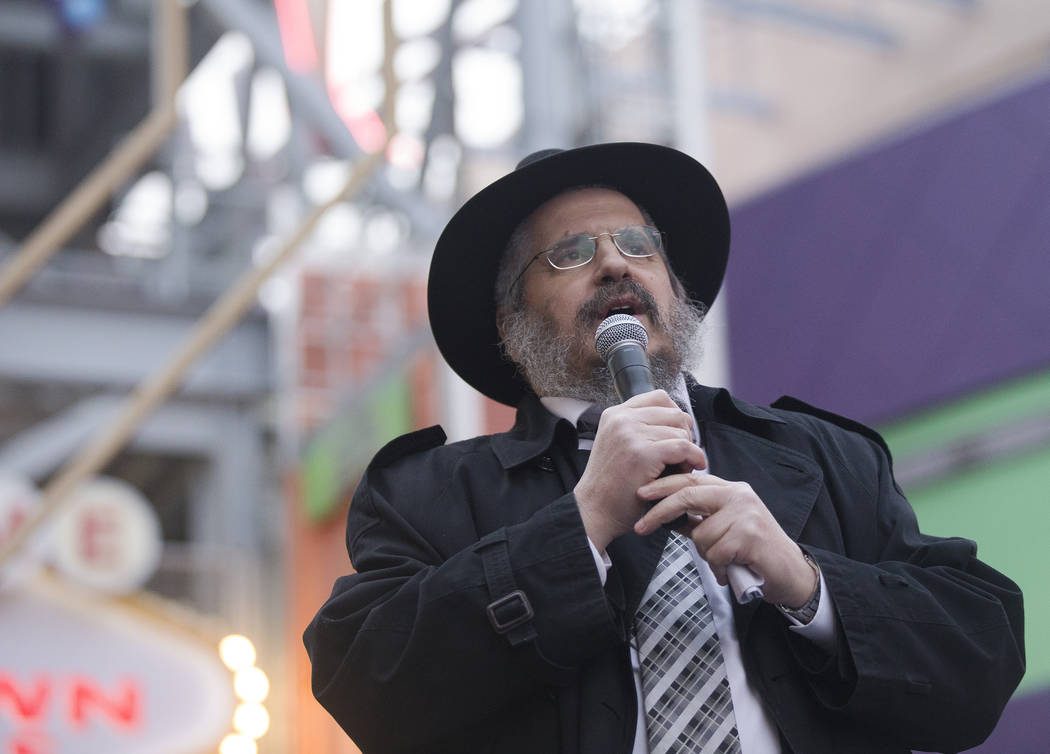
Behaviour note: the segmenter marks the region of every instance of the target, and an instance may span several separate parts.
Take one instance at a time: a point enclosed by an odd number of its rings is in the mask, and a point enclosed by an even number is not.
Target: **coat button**
[[[878,577],[880,582],[883,586],[891,588],[905,588],[909,586],[908,582],[903,578],[894,574],[879,573]]]
[[[537,464],[539,468],[545,471],[551,472],[555,471],[555,469],[552,457],[548,455],[543,455],[538,459]]]

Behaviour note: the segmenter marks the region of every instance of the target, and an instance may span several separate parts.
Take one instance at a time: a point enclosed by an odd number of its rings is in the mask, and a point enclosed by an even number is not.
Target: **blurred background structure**
[[[1026,593],[1029,672],[985,752],[1042,752],[1050,735],[1050,591],[1050,304],[1050,4],[1004,0],[359,0],[0,0],[0,545],[0,752],[355,752],[353,745],[312,699],[301,631],[348,563],[343,540],[346,506],[360,470],[382,443],[404,430],[441,422],[452,439],[509,427],[513,412],[480,397],[446,370],[426,330],[425,281],[430,251],[446,219],[465,198],[536,149],[618,139],[675,145],[709,165],[731,202],[734,244],[725,291],[709,320],[703,379],[761,403],[785,393],[878,426],[889,439],[899,476],[927,532],[977,538],[983,558],[1018,581]],[[21,525],[45,521],[32,537],[12,546]],[[71,474],[81,476],[70,495],[54,493]]]

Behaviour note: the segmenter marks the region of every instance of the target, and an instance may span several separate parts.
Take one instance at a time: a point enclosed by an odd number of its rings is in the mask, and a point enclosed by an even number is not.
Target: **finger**
[[[728,581],[730,568],[735,565],[747,568],[754,568],[743,555],[741,550],[732,543],[728,537],[724,537],[709,549],[705,559],[708,563],[720,584],[725,585]],[[757,569],[752,572],[757,574]]]
[[[718,486],[705,486],[687,485],[654,505],[636,523],[634,529],[640,535],[648,534],[660,526],[676,519],[684,513],[699,514],[706,517],[714,514],[723,507],[727,499],[725,488]]]
[[[606,435],[603,443],[597,436],[587,464],[589,468],[596,459],[600,465],[614,462],[620,471],[634,470],[646,475],[642,478],[635,477],[639,485],[657,477],[667,468],[678,469],[682,464],[690,471],[695,468],[702,468],[707,461],[703,450],[679,431],[667,428],[656,430],[647,430],[643,433],[635,433],[622,436]]]
[[[639,487],[637,494],[640,500],[652,503],[663,500],[688,487],[694,486],[692,479],[693,470],[676,470],[676,474],[665,471],[665,475],[657,478]]]
[[[639,487],[637,495],[640,500],[648,502],[660,501],[689,486],[693,486],[691,479],[693,473],[691,469],[669,473],[665,470],[665,475]]]
[[[712,572],[717,582],[721,586],[728,586],[728,576],[726,567],[711,566]]]
[[[677,404],[671,399],[667,392],[661,389],[657,389],[631,397],[621,405],[633,407],[660,405],[677,408]]]
[[[690,533],[699,554],[706,561],[719,584],[725,586],[728,582],[728,566],[737,561],[737,548],[733,541],[732,528],[730,518],[723,515],[715,514],[702,520]]]
[[[649,500],[655,500],[667,497],[688,486],[730,488],[734,483],[728,481],[709,473],[703,474],[694,474],[690,473],[681,478],[677,475],[657,478],[640,487],[638,492],[640,497]],[[707,464],[706,452],[704,458],[704,468]],[[725,493],[729,494],[731,490],[727,489]]]
[[[654,441],[677,439],[683,439],[693,444],[693,436],[691,430],[676,426],[654,425],[646,425],[642,430],[647,438]]]
[[[680,519],[682,523],[677,520],[671,523],[676,531],[692,540],[702,558],[706,558],[706,552],[711,545],[723,536],[728,530],[730,520],[721,510],[719,513],[706,517],[694,513],[688,512]]]
[[[702,449],[690,440],[680,437],[675,437],[654,442],[652,447],[656,454],[655,457],[667,468],[677,469],[680,464],[686,466],[690,472],[696,468],[702,468],[706,463],[706,457]]]
[[[623,414],[636,416],[657,417],[656,422],[662,422],[668,417],[677,417],[681,414],[688,420],[690,415],[669,399],[663,391],[656,391],[634,397],[623,403],[606,408],[602,415]]]
[[[706,454],[704,454],[702,463],[694,465],[690,468],[684,468],[682,463],[674,474],[659,477],[641,486],[638,490],[638,495],[640,499],[651,501],[665,498],[687,487],[694,486],[707,486],[712,487],[725,486],[720,481],[712,482],[706,478],[709,474],[696,474],[693,470],[701,470],[707,467],[707,461]]]
[[[614,426],[624,426],[639,423],[647,425],[676,427],[693,432],[693,420],[689,415],[677,407],[655,406],[646,406],[633,408],[614,407],[604,411],[598,426],[600,430]]]

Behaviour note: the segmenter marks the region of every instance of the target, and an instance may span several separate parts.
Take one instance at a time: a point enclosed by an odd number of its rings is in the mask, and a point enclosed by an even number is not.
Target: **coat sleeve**
[[[598,652],[623,643],[624,626],[607,602],[572,494],[533,504],[533,512],[514,524],[479,533],[478,504],[502,505],[500,483],[487,484],[491,499],[480,504],[469,477],[479,464],[449,459],[455,452],[443,448],[380,468],[370,467],[351,501],[348,523],[348,548],[356,573],[337,579],[331,595],[306,630],[304,639],[312,664],[314,695],[365,752],[436,751],[456,748],[447,743],[510,705],[531,704],[543,687],[568,683],[575,668]],[[492,602],[480,549],[489,544],[504,548],[512,579],[532,605],[535,638],[515,646],[493,628],[485,608]]]
[[[822,706],[876,731],[887,732],[909,748],[954,752],[977,745],[989,735],[1022,676],[1025,668],[1022,596],[1016,584],[976,558],[976,544],[968,539],[930,537],[919,532],[914,512],[893,479],[889,458],[880,443],[850,433],[851,449],[840,457],[847,459],[828,472],[832,494],[851,498],[835,502],[843,530],[842,549],[803,544],[819,563],[835,604],[842,637],[838,658],[821,663],[801,639],[791,639],[793,650],[808,672],[811,687]]]

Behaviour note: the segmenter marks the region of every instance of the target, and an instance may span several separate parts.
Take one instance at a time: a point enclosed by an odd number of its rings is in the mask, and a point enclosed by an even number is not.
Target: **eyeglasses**
[[[631,258],[643,258],[650,257],[661,252],[664,245],[663,233],[654,227],[637,225],[624,227],[614,231],[591,235],[584,233],[573,235],[560,240],[555,245],[536,254],[521,270],[508,289],[512,290],[528,268],[539,257],[544,256],[552,267],[559,270],[568,270],[587,265],[595,256],[599,240],[603,237],[608,236],[622,255]]]

